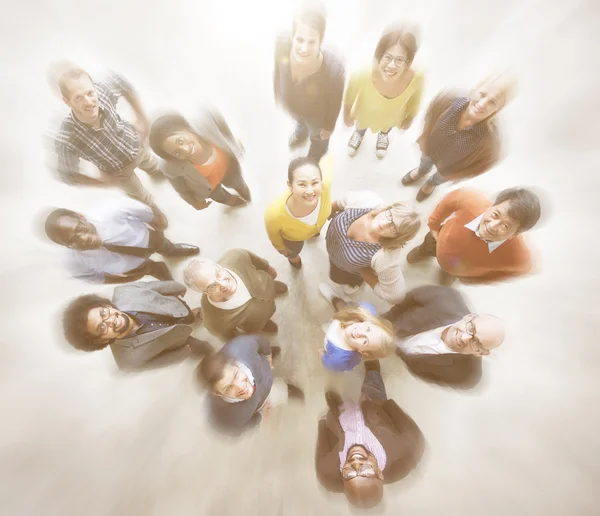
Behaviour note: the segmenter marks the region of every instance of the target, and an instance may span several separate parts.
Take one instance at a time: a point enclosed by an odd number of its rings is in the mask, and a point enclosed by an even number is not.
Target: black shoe
[[[325,398],[328,406],[332,412],[336,415],[340,415],[340,409],[343,403],[343,401],[338,393],[334,391],[327,391],[325,394]]]
[[[269,320],[265,325],[261,331],[261,332],[269,334],[277,334],[278,332],[278,327],[276,323],[275,323],[271,320]]]
[[[425,200],[431,196],[434,191],[436,187],[437,186],[432,184],[428,181],[418,190],[416,198],[417,202],[421,202]],[[426,193],[424,189],[428,186],[431,188],[431,191],[427,192]]]
[[[193,338],[191,339],[189,344],[192,354],[196,356],[205,356],[214,352],[214,350],[208,342]]]
[[[380,365],[379,360],[369,360],[364,362],[365,372],[374,371],[381,373],[380,372]]]
[[[164,262],[153,262],[151,265],[151,269],[149,270],[148,275],[152,276],[160,281],[169,281],[174,280],[167,266]]]
[[[419,179],[419,177],[415,178],[412,177],[412,173],[418,169],[413,169],[407,173],[402,179],[401,181],[402,185],[407,186],[411,185]]]
[[[176,257],[191,256],[199,254],[200,250],[197,246],[186,244],[173,244],[171,248],[167,251],[160,252],[163,256]]]
[[[417,263],[427,257],[426,256],[426,255],[423,251],[423,244],[421,244],[421,245],[411,250],[407,255],[407,262],[411,264]]]
[[[278,346],[272,346],[271,349],[271,354],[272,360],[274,360],[279,356],[281,352],[281,348]]]
[[[305,398],[303,391],[297,387],[291,384],[287,384],[288,392],[288,398],[291,399],[296,399],[303,402]]]

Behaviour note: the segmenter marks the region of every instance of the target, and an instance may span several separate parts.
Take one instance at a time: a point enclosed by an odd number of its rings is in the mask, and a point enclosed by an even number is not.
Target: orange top
[[[216,154],[214,161],[210,164],[194,165],[197,170],[207,179],[212,189],[214,189],[217,185],[221,183],[229,165],[229,156],[221,149],[215,146],[214,150]]]
[[[490,281],[522,275],[530,271],[532,267],[531,255],[521,234],[506,241],[490,253],[487,244],[472,231],[464,226],[486,211],[492,204],[481,192],[467,189],[458,189],[446,195],[431,214],[428,223],[430,230],[439,231],[436,254],[439,265],[449,273],[461,277],[477,278]]]

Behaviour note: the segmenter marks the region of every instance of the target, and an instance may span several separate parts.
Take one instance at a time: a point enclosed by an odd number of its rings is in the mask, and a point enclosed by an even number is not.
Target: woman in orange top
[[[193,118],[191,123],[179,114],[171,114],[162,116],[153,123],[150,132],[150,145],[155,153],[166,161],[166,166],[162,168],[165,175],[183,199],[198,210],[206,208],[210,203],[209,198],[217,202],[231,206],[245,205],[251,198],[249,189],[242,176],[238,157],[243,156],[243,147],[233,136],[227,124],[221,115],[213,111],[203,109]],[[222,186],[236,190],[240,195],[234,195]]]

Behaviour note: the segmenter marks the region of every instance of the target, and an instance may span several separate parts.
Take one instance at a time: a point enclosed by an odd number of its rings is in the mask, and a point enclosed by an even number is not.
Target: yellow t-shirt
[[[305,241],[317,235],[327,220],[331,212],[331,188],[333,177],[333,160],[330,155],[326,155],[318,162],[322,172],[322,189],[320,203],[320,208],[316,224],[309,225],[294,217],[289,213],[286,203],[290,195],[289,191],[282,195],[269,205],[265,213],[265,225],[268,236],[272,244],[277,250],[282,251],[285,247],[284,239],[291,241]]]
[[[389,99],[380,94],[375,87],[372,80],[372,67],[351,76],[346,89],[343,102],[345,106],[352,105],[351,113],[356,121],[359,129],[370,128],[373,132],[385,131],[393,127],[400,127],[404,120],[409,117],[415,117],[418,112],[424,85],[424,78],[422,72],[415,72],[414,77],[403,92],[395,98]]]

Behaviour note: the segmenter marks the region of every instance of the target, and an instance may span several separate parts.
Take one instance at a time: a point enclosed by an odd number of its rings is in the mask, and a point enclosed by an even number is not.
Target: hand
[[[351,114],[350,113],[346,113],[345,115],[344,113],[344,122],[347,127],[352,127],[354,124],[354,120]]]
[[[277,271],[271,266],[270,265],[267,271],[270,276],[274,279],[277,277]]]
[[[283,256],[288,257],[292,255],[293,254],[291,250],[287,247],[282,250],[279,250],[279,251]]]
[[[194,317],[194,324],[201,323],[203,320],[202,310],[201,307],[199,307],[192,309],[192,313]]]
[[[268,362],[271,369],[273,369],[273,362],[272,362],[273,360],[272,355],[270,355],[266,357]]]
[[[437,231],[435,231],[431,230],[430,232],[433,237],[436,241],[438,240],[438,236],[439,232]]]
[[[401,125],[401,129],[403,130],[407,130],[411,127],[413,120],[412,116],[408,118],[406,118]]]
[[[196,210],[201,210],[205,209],[211,205],[212,201],[207,199],[208,200],[204,200],[197,203],[195,205]]]
[[[318,350],[318,354],[319,358],[322,358],[325,354],[325,350],[326,349],[322,348]]]
[[[266,419],[270,415],[270,411],[272,407],[272,403],[268,400],[267,400],[262,407],[259,412],[261,413],[262,417]]]
[[[329,131],[324,129],[321,129],[319,135],[319,136],[321,140],[325,140],[329,138],[333,131]]]
[[[150,125],[147,119],[138,116],[132,124],[137,131],[140,136],[141,141],[144,142],[147,140],[149,133]]]

